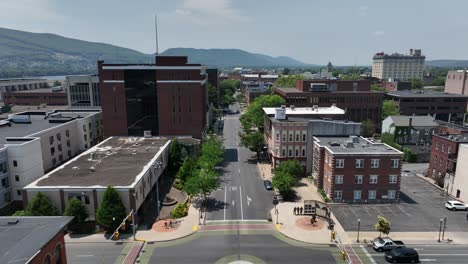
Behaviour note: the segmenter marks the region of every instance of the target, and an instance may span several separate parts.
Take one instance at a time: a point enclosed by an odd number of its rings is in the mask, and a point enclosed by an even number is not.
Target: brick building
[[[7,105],[11,104],[14,105],[39,105],[43,104],[50,105],[68,105],[67,93],[60,87],[54,88],[43,88],[39,89],[18,91],[10,92],[5,92],[3,95],[4,103]]]
[[[457,94],[468,95],[468,70],[459,70],[455,71],[448,71],[447,76],[445,84],[445,92],[450,93]]]
[[[0,257],[0,263],[7,263],[50,264],[54,263],[61,264],[66,264],[67,260],[64,237],[64,230],[73,217],[65,216],[36,217],[33,216],[29,217],[0,217],[0,224],[2,231],[2,235],[5,240],[0,245],[0,251],[2,254]]]
[[[370,88],[372,81],[366,80],[353,81],[341,80],[297,80],[295,88],[287,87],[274,87],[274,93],[284,98],[288,105],[294,105],[297,107],[311,107],[314,105],[321,107],[326,107],[334,104],[338,107],[345,110],[345,118],[355,122],[361,122],[368,119],[375,123],[377,128],[380,128],[381,120],[381,111],[384,93],[371,91]]]
[[[437,131],[436,134],[468,134],[468,126],[464,126],[446,122],[446,121],[439,120],[435,120],[435,121],[438,125]]]
[[[206,128],[209,110],[208,101],[206,67],[199,64],[187,64],[187,56],[156,56],[155,64],[106,64],[102,61],[98,62],[100,96],[101,100],[105,136],[124,136],[131,135],[142,136],[145,131],[151,131],[152,135],[179,136],[192,136],[196,138],[201,138]]]
[[[391,202],[398,202],[400,199],[400,188],[401,166],[403,153],[385,144],[379,143],[374,143],[361,137],[353,136],[349,137],[315,137],[313,152],[313,170],[312,175],[318,187],[324,190],[327,196],[334,202],[358,203]]]
[[[443,186],[445,180],[446,174],[454,174],[456,170],[457,160],[458,155],[459,145],[464,143],[468,143],[468,135],[454,135],[446,134],[444,135],[433,135],[430,161],[428,170],[427,175],[437,182],[441,186]]]
[[[397,91],[391,92],[386,95],[389,99],[393,100],[397,103],[397,107],[400,115],[431,115],[435,119],[462,124],[465,116],[465,110],[467,106],[468,96],[456,94],[450,94],[442,92],[414,90],[408,90],[404,91]]]

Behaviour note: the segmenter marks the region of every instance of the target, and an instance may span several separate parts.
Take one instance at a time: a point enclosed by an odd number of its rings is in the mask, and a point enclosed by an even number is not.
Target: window
[[[344,159],[337,159],[336,162],[336,168],[344,168]]]
[[[399,159],[392,159],[391,162],[391,168],[399,168]]]
[[[439,142],[438,143],[437,141],[435,146],[437,151],[439,148]]]
[[[65,133],[67,137],[70,137],[69,129],[68,131],[67,129]]]
[[[306,140],[306,135],[304,132],[302,135],[302,141],[305,142]]]
[[[70,140],[67,140],[67,143],[66,143],[68,147],[72,147],[71,146]]]
[[[286,150],[284,147],[282,150],[282,157],[286,157]]]
[[[373,200],[376,199],[376,191],[374,190],[369,190],[368,193],[368,198],[369,200]]]
[[[16,160],[13,160],[13,166],[16,167],[18,166],[18,164]]]
[[[303,147],[302,152],[302,156],[305,157],[306,155],[306,151]]]
[[[289,157],[292,157],[292,149],[289,149],[288,154]]]
[[[355,184],[362,184],[363,182],[363,176],[361,175],[355,175]]]
[[[61,141],[61,135],[62,134],[58,133],[56,135],[57,140],[60,141]]]
[[[86,126],[84,123],[83,127],[83,131],[86,132],[87,131]]]
[[[338,190],[334,191],[334,199],[342,199],[342,192],[341,190]]]
[[[71,150],[67,150],[69,151],[67,153],[69,158],[71,158],[72,154]]]
[[[61,264],[63,263],[62,250],[62,245],[59,243],[58,243],[55,248],[54,252],[55,262],[57,264]]]
[[[90,201],[89,196],[85,195],[84,196],[85,204],[90,204]]]
[[[445,151],[445,144],[442,144],[441,152],[444,153]]]
[[[389,178],[389,182],[390,184],[394,184],[397,183],[398,177],[397,175],[390,175]]]
[[[353,197],[354,200],[360,200],[361,198],[361,190],[354,190]]]
[[[19,175],[15,175],[15,181],[19,182],[20,178],[19,179]]]
[[[49,139],[50,144],[52,145],[54,141],[54,137],[52,136],[50,136]]]
[[[5,194],[4,192],[4,201],[5,203],[9,203],[11,200],[11,196],[10,192],[6,192]]]
[[[362,159],[356,159],[356,168],[364,168],[364,160]]]
[[[296,142],[298,142],[300,141],[300,136],[298,132],[296,135],[296,140],[295,138]]]
[[[0,172],[2,173],[6,173],[7,171],[7,163],[5,162],[1,163],[0,164]]]
[[[298,157],[299,157],[299,149],[296,149],[295,152],[295,156]]]
[[[63,162],[63,156],[61,153],[59,156],[59,161],[62,162]]]
[[[371,159],[371,168],[379,168],[379,159]]]
[[[279,133],[277,131],[276,135],[276,139],[274,140],[279,141]]]
[[[17,194],[18,196],[22,196],[22,194],[21,190],[17,190]]]
[[[282,137],[282,142],[286,142],[286,134],[287,133],[283,132]]]
[[[9,187],[9,179],[10,178],[6,177],[1,180],[2,186],[2,187],[7,188]]]
[[[377,184],[378,182],[378,175],[370,175],[370,182],[368,183],[373,184]]]
[[[57,163],[56,158],[53,158],[52,161],[52,165],[55,166],[56,166]]]
[[[53,155],[55,154],[55,148],[53,147],[51,147],[50,151],[52,156]]]
[[[92,123],[88,123],[88,127],[90,131],[92,127]]]
[[[62,145],[61,144],[57,144],[59,145],[57,146],[59,151],[62,151]]]
[[[343,175],[336,175],[335,178],[335,184],[342,184],[343,182]]]
[[[293,142],[293,135],[290,131],[289,138],[289,142]]]
[[[396,191],[394,190],[388,190],[388,193],[387,198],[390,199],[395,199],[396,197]]]
[[[87,134],[84,134],[84,140],[87,141]]]
[[[451,147],[449,144],[447,151],[448,154],[451,154]]]

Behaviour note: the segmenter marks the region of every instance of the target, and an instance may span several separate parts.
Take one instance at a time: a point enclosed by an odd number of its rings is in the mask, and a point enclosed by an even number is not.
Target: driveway
[[[377,221],[377,217],[380,215],[385,217],[391,224],[392,232],[435,232],[439,231],[440,219],[447,217],[447,221],[446,230],[454,232],[468,232],[468,222],[466,219],[467,212],[463,211],[449,211],[443,206],[448,198],[438,189],[410,171],[402,173],[401,194],[401,203],[397,204],[344,205],[331,205],[333,212],[340,222],[343,227],[346,231],[357,231],[357,220],[361,219],[361,231],[375,231],[373,226]],[[420,169],[418,168],[418,174]]]

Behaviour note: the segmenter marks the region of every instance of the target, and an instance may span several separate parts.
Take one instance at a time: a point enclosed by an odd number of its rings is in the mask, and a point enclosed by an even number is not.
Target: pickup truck
[[[373,248],[377,251],[385,251],[392,250],[396,248],[406,247],[405,246],[405,244],[401,241],[392,240],[391,238],[377,238],[377,239],[373,241]]]

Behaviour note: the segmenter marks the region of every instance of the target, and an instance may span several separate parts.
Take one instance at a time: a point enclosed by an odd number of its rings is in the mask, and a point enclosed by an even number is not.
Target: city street
[[[67,259],[68,263],[87,264],[93,264],[97,263],[110,264],[117,263],[117,260],[122,260],[124,259],[133,243],[129,243],[117,242],[113,243],[101,242],[92,243],[70,242],[66,242]]]
[[[244,147],[239,147],[239,133],[241,126],[238,114],[224,116],[224,131],[223,131],[225,150],[225,162],[221,165],[223,173],[220,178],[221,188],[212,193],[213,198],[208,207],[207,220],[266,220],[272,207],[273,191],[267,191],[264,186],[257,167],[255,159],[255,153]],[[230,108],[234,110],[239,110],[239,106],[237,103]]]

